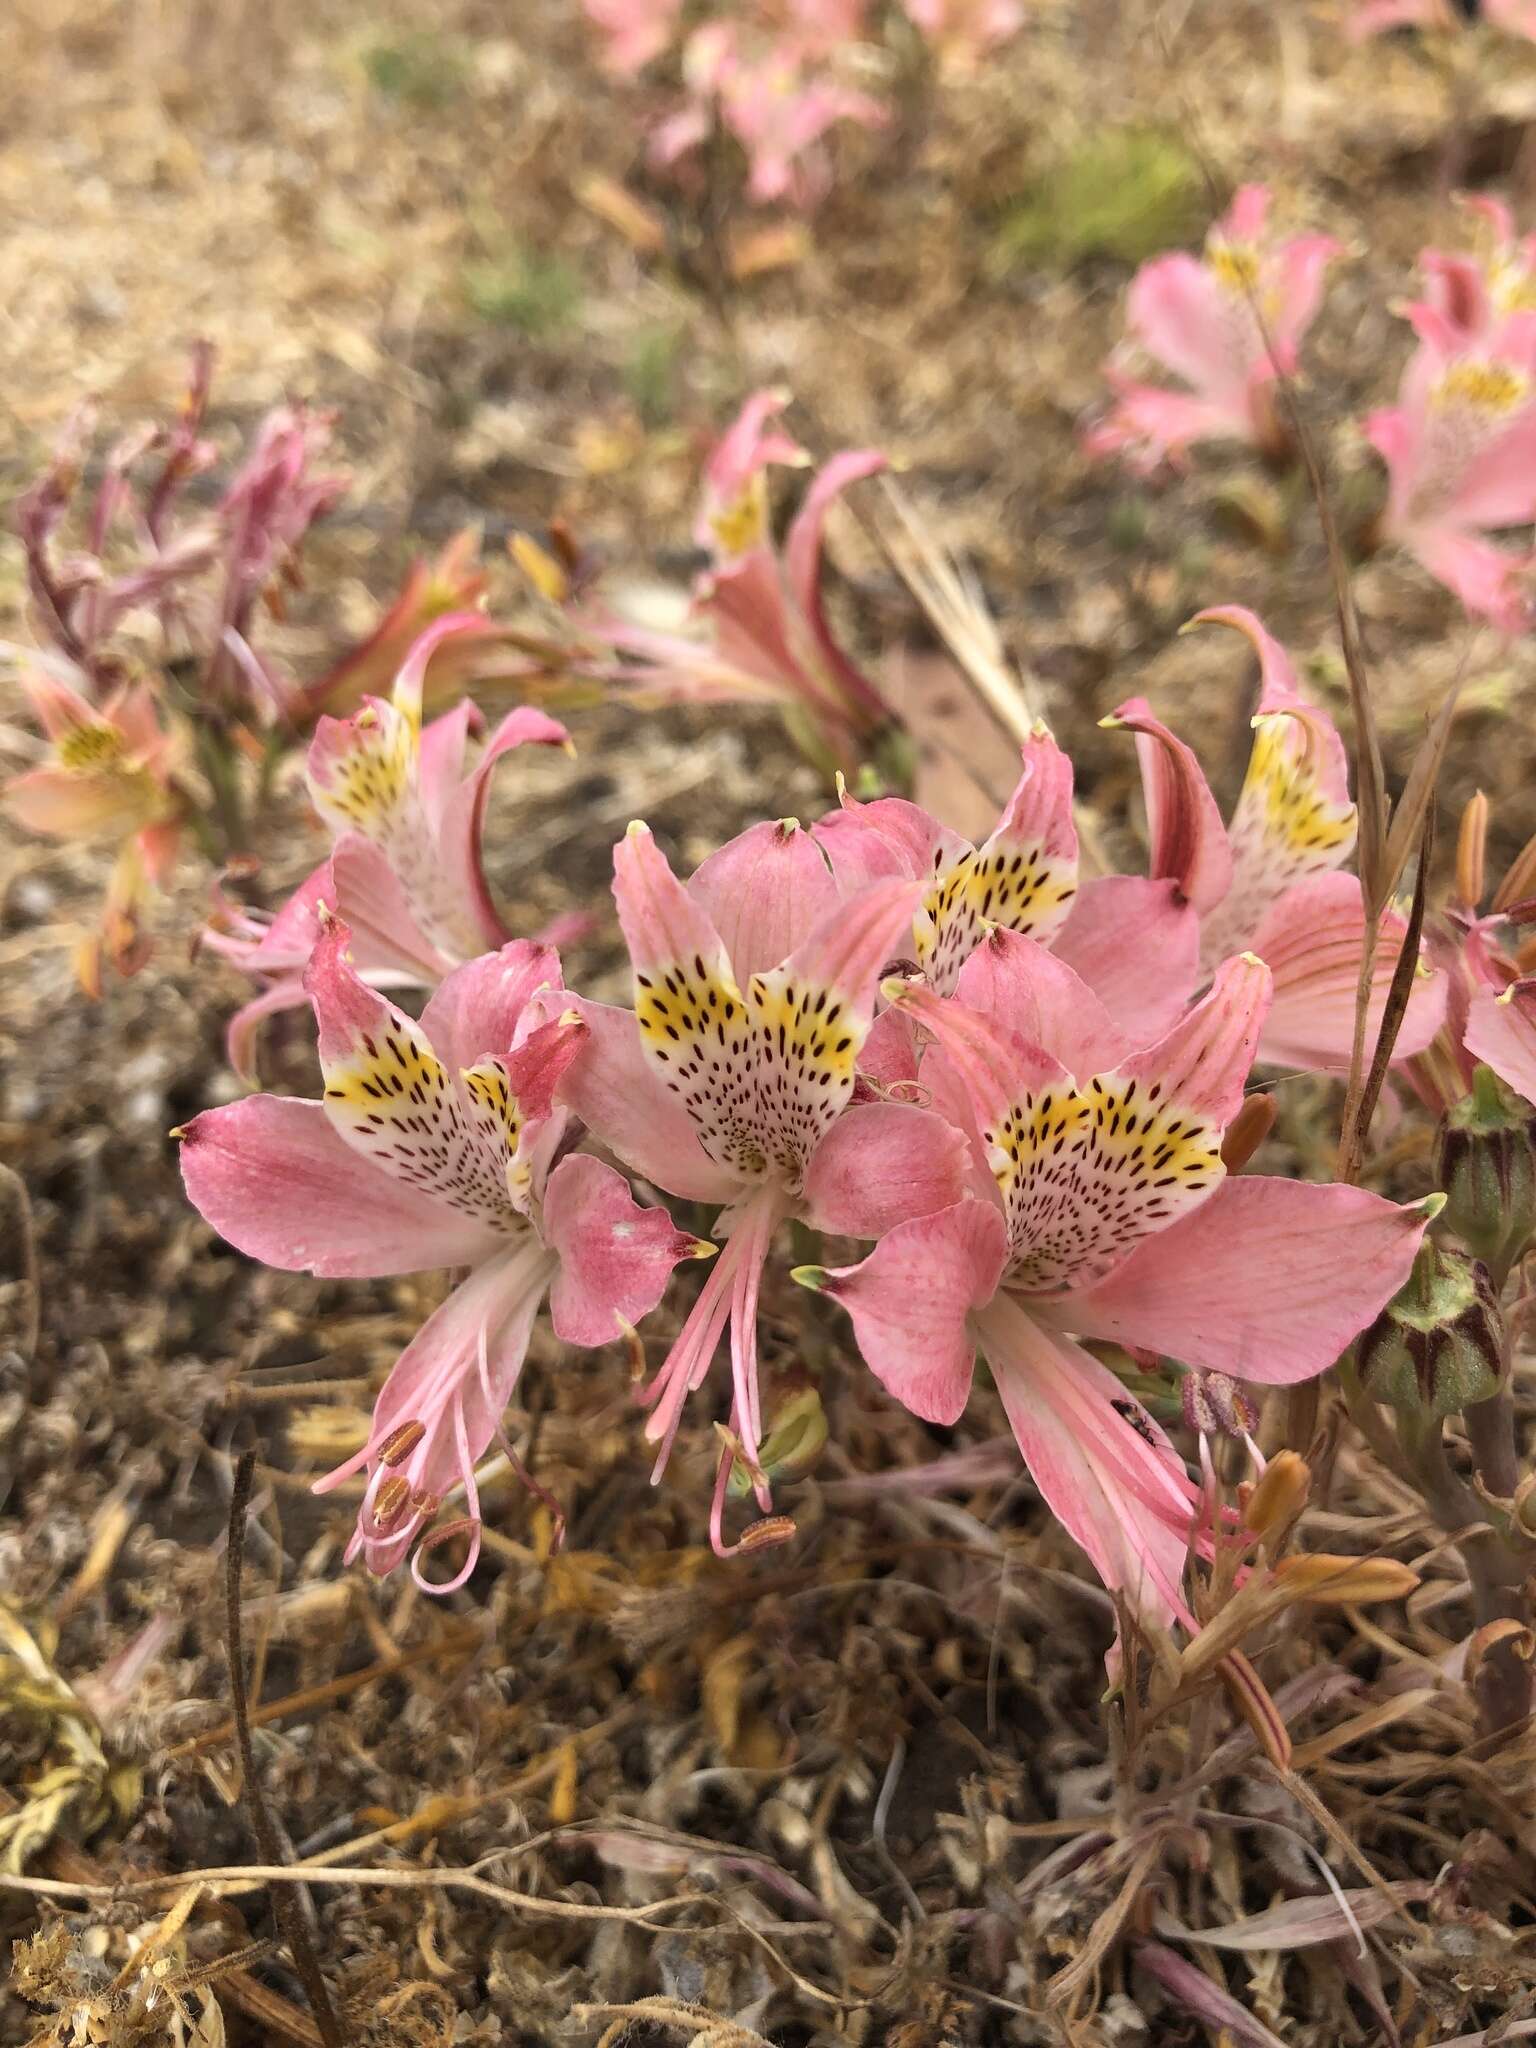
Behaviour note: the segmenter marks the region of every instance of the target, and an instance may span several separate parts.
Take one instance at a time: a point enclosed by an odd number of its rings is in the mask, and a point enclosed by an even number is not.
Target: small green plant
[[[491,324],[515,328],[531,339],[547,339],[571,328],[582,302],[581,277],[563,258],[514,245],[501,253],[466,262],[462,274],[465,297],[474,313]]]
[[[1162,129],[1137,126],[1109,129],[1093,135],[1038,172],[1003,212],[994,239],[993,264],[1001,272],[1021,264],[1064,273],[1092,256],[1109,256],[1136,265],[1164,248],[1198,237],[1206,212],[1199,167],[1176,135]]]
[[[624,388],[642,421],[649,428],[661,427],[670,420],[674,412],[680,332],[674,326],[654,326],[640,331],[632,340],[622,370]]]
[[[385,97],[427,112],[441,109],[465,91],[471,70],[468,52],[455,40],[421,29],[370,44],[363,56],[363,67],[371,85]]]

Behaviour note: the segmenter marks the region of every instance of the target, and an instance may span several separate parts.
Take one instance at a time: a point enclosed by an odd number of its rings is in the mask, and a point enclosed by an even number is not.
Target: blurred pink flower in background
[[[1532,615],[1530,547],[1500,548],[1487,535],[1536,520],[1536,312],[1530,289],[1530,246],[1505,233],[1492,264],[1429,250],[1422,261],[1429,281],[1426,297],[1401,308],[1419,340],[1401,378],[1397,404],[1369,414],[1363,430],[1388,470],[1388,498],[1377,537],[1398,544],[1475,613],[1511,635],[1527,629]],[[1508,218],[1500,208],[1494,215],[1496,227],[1507,230]]]
[[[1130,285],[1127,306],[1128,343],[1105,366],[1115,397],[1108,416],[1089,430],[1084,443],[1090,455],[1122,457],[1143,474],[1183,457],[1191,446],[1202,441],[1243,440],[1269,454],[1281,451],[1286,442],[1270,390],[1278,374],[1294,375],[1302,341],[1320,306],[1327,265],[1340,253],[1340,245],[1328,236],[1307,235],[1276,242],[1268,231],[1270,192],[1260,185],[1241,187],[1226,215],[1211,229],[1202,258],[1176,251],[1143,265]],[[1140,381],[1130,367],[1139,353],[1179,380],[1179,389]]]

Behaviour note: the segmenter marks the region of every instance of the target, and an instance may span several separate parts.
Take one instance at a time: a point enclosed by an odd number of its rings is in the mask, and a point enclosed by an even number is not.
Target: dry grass
[[[367,1400],[437,1283],[326,1284],[257,1270],[215,1242],[182,1201],[168,1129],[234,1086],[219,1057],[234,982],[184,953],[202,905],[196,878],[163,907],[156,964],[92,1009],[71,995],[67,943],[100,880],[90,853],[0,843],[0,1147],[31,1199],[0,1206],[0,1767],[12,1806],[5,1917],[26,1948],[0,2017],[5,2040],[316,2042],[279,1930],[243,1809],[224,1642],[221,1551],[235,1454],[261,1453],[243,1589],[258,1765],[291,1863],[306,1864],[314,1946],[353,2043],[813,2043],[1334,2044],[1519,2039],[1535,2006],[1532,1740],[1483,1742],[1454,1650],[1472,1625],[1459,1553],[1324,1398],[1315,1417],[1277,1400],[1264,1430],[1314,1463],[1302,1548],[1409,1561],[1422,1581],[1406,1601],[1283,1611],[1243,1639],[1293,1747],[1262,1741],[1213,1670],[1190,1677],[1148,1644],[1124,1704],[1103,1700],[1112,1608],[1014,1468],[990,1390],[945,1434],[885,1402],[807,1295],[785,1287],[765,1300],[770,1367],[818,1370],[835,1449],[786,1499],[795,1547],[725,1568],[699,1548],[713,1443],[700,1415],[652,1492],[617,1359],[538,1350],[513,1422],[571,1519],[562,1556],[523,1494],[490,1484],[487,1566],[447,1604],[339,1570],[349,1504],[315,1502],[304,1481],[357,1442]],[[1127,274],[1114,260],[998,273],[997,223],[1020,192],[1107,122],[1190,125],[1223,183],[1258,174],[1360,252],[1331,299],[1305,404],[1346,516],[1370,485],[1346,421],[1387,386],[1404,342],[1384,309],[1421,242],[1450,236],[1444,84],[1412,46],[1346,53],[1323,6],[1047,4],[1019,49],[934,105],[916,94],[889,141],[862,139],[800,262],[727,290],[710,239],[658,193],[671,255],[647,259],[579,198],[582,178],[635,176],[635,132],[609,106],[568,6],[22,1],[0,91],[0,389],[11,424],[0,475],[15,486],[83,392],[121,418],[174,391],[189,338],[216,338],[226,424],[290,392],[334,404],[357,479],[352,512],[324,536],[292,641],[302,663],[391,586],[411,542],[566,517],[617,552],[665,568],[683,537],[700,439],[746,388],[788,381],[816,446],[878,441],[912,466],[904,488],[986,587],[1011,659],[1080,761],[1093,833],[1129,857],[1129,752],[1094,720],[1137,691],[1194,731],[1229,782],[1243,730],[1228,636],[1172,637],[1197,602],[1254,604],[1344,691],[1315,516],[1233,462],[1155,494],[1083,468],[1074,447]],[[496,880],[527,927],[603,890],[610,839],[641,811],[691,861],[748,818],[821,801],[766,723],[581,713],[581,760],[518,763]],[[1390,778],[1401,778],[1426,714],[1468,666],[1442,794],[1489,790],[1499,861],[1533,830],[1530,649],[1498,655],[1407,573],[1374,566],[1358,580]],[[840,532],[850,621],[919,664],[917,615],[864,530]],[[1517,170],[1536,70],[1472,84],[1462,159]],[[1325,1171],[1338,1129],[1338,1090],[1306,1080],[1282,1086],[1270,1170]],[[1422,1132],[1394,1131],[1367,1176],[1402,1198],[1429,1186]],[[938,720],[934,773],[960,748],[984,788],[1007,752]],[[606,927],[568,963],[577,985],[610,994],[620,953]],[[310,1085],[299,1030],[271,1045],[276,1084]],[[280,883],[313,852],[293,803]],[[941,1489],[907,1475],[971,1450]],[[7,769],[26,740],[0,719]]]

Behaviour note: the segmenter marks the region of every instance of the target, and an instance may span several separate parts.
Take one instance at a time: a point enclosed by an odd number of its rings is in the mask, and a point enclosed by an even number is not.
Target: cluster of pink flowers
[[[871,27],[869,0],[754,0],[750,6],[719,7],[685,24],[682,0],[584,0],[586,15],[603,40],[603,60],[610,71],[631,76],[675,51],[682,88],[682,102],[658,124],[651,139],[651,162],[674,167],[720,133],[733,137],[747,159],[747,195],[753,202],[811,209],[826,193],[832,172],[823,141],[843,121],[877,129],[890,119],[885,104],[845,75]],[[903,0],[907,20],[953,65],[968,67],[1015,32],[1023,21],[1019,0]]]
[[[1403,372],[1397,403],[1367,417],[1364,433],[1387,467],[1388,491],[1376,538],[1401,548],[1460,598],[1469,611],[1514,634],[1531,623],[1531,550],[1502,548],[1487,536],[1536,521],[1536,237],[1517,237],[1507,208],[1486,197],[1470,202],[1484,222],[1486,247],[1474,254],[1427,249],[1420,258],[1425,293],[1400,308],[1418,343]],[[1296,373],[1301,343],[1320,306],[1326,270],[1341,251],[1328,237],[1308,235],[1277,242],[1266,232],[1270,197],[1262,187],[1245,187],[1208,239],[1203,258],[1171,253],[1142,266],[1129,289],[1127,348],[1105,366],[1115,394],[1111,410],[1085,437],[1090,454],[1121,456],[1144,474],[1183,458],[1195,443],[1240,440],[1273,458],[1287,454],[1290,439],[1276,404],[1276,381]],[[1132,358],[1149,358],[1178,381],[1173,387],[1144,381],[1133,372]]]
[[[1258,1062],[1338,1067],[1347,1061],[1365,913],[1347,863],[1356,831],[1338,735],[1255,618],[1228,610],[1207,615],[1247,635],[1263,670],[1252,760],[1234,816],[1225,826],[1191,751],[1135,700],[1114,715],[1140,752],[1152,844],[1148,875],[1082,875],[1069,759],[1043,727],[1024,748],[1018,784],[991,836],[974,846],[905,799],[852,800],[807,828],[790,819],[753,824],[681,881],[644,824],[633,824],[614,852],[614,902],[632,965],[632,1004],[617,1008],[569,990],[552,945],[506,937],[489,914],[480,873],[481,792],[491,761],[520,744],[564,737],[540,712],[513,711],[464,771],[476,721],[467,704],[420,724],[420,678],[434,647],[476,622],[446,619],[415,647],[393,694],[316,733],[308,772],[333,853],[265,932],[219,943],[265,982],[258,1008],[308,996],[318,1025],[319,1100],[260,1095],[201,1113],[179,1134],[190,1199],[230,1243],[276,1267],[342,1277],[456,1268],[463,1276],[389,1374],[365,1446],[319,1487],[367,1472],[351,1550],[379,1572],[423,1560],[456,1535],[467,1545],[448,1586],[472,1572],[480,1543],[478,1464],[496,1443],[519,1470],[502,1422],[544,1301],[558,1337],[577,1345],[629,1344],[682,1260],[713,1259],[665,1357],[639,1388],[659,1480],[687,1406],[721,1369],[730,1390],[709,1530],[720,1555],[790,1533],[782,1516],[727,1533],[733,1493],[770,1515],[782,1429],[759,1382],[758,1299],[792,1224],[832,1239],[827,1258],[794,1274],[844,1312],[869,1370],[918,1416],[953,1423],[983,1353],[1037,1488],[1110,1585],[1148,1618],[1191,1620],[1182,1583],[1203,1496],[1173,1442],[1114,1368],[1124,1353],[1270,1385],[1322,1373],[1407,1278],[1426,1214],[1357,1189],[1227,1173],[1222,1146]],[[1444,1020],[1444,976],[1424,973],[1409,1006],[1398,1054],[1422,1053]],[[707,1239],[640,1200],[612,1161],[662,1196],[712,1212]],[[418,1021],[380,992],[387,981],[431,990]],[[1405,935],[1389,917],[1378,941],[1387,973]]]

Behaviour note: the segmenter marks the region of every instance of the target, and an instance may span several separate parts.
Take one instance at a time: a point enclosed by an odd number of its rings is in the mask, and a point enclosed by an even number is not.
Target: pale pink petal
[[[1507,430],[1472,460],[1457,486],[1454,512],[1458,522],[1482,528],[1497,529],[1529,524],[1536,516],[1536,404],[1530,404],[1512,420]]]
[[[1486,618],[1509,638],[1523,634],[1531,626],[1533,562],[1530,550],[1508,551],[1477,535],[1445,526],[1409,535],[1405,543],[1427,571],[1450,590],[1473,615]]]
[[[301,956],[306,961],[320,932],[318,912],[321,903],[351,928],[354,959],[365,978],[376,982],[379,974],[393,972],[399,980],[426,987],[434,986],[455,964],[417,920],[416,906],[384,849],[358,832],[348,832],[338,839],[327,867],[319,871],[320,887],[306,908],[311,914],[312,928]],[[274,946],[280,936],[303,945],[305,935],[297,914],[290,922],[283,913],[270,933]],[[261,961],[247,961],[248,966],[261,966]]]
[[[1153,1350],[1193,1366],[1267,1384],[1291,1384],[1324,1372],[1406,1280],[1427,1220],[1423,1206],[1399,1207],[1363,1189],[1253,1176],[1229,1177],[1205,1204],[1138,1248],[1099,1285],[1033,1306],[1053,1323],[1077,1335]]]
[[[697,1131],[677,1096],[669,1091],[646,1058],[634,1012],[582,999],[572,999],[588,1027],[588,1039],[561,1083],[561,1099],[621,1161],[655,1185],[681,1198],[718,1204],[741,1192],[740,1178],[714,1162],[700,1144]]]
[[[639,987],[645,990],[680,964],[686,964],[699,979],[731,980],[729,957],[719,935],[704,908],[678,882],[646,825],[636,822],[614,849],[614,898]]]
[[[812,829],[812,835],[827,857],[839,888],[847,894],[875,880],[899,877],[924,880],[957,866],[975,851],[970,842],[947,829],[914,802],[892,796],[862,803],[840,788],[840,808],[821,819]]]
[[[1488,1066],[1508,1086],[1525,1099],[1536,1104],[1536,988],[1521,981],[1500,995],[1490,988],[1477,989],[1472,995],[1465,1035],[1468,1052]]]
[[[693,537],[701,547],[733,556],[744,552],[744,545],[761,541],[766,518],[766,499],[762,494],[761,475],[771,465],[804,466],[810,458],[790,436],[768,424],[789,404],[789,393],[772,387],[753,393],[714,447],[706,465],[704,499]]]
[[[1084,452],[1093,459],[1122,458],[1139,474],[1150,476],[1166,461],[1177,466],[1188,449],[1201,441],[1250,438],[1251,422],[1246,395],[1220,405],[1190,393],[1165,389],[1117,374],[1112,364],[1105,369],[1115,395],[1111,410],[1083,434]]]
[[[934,1039],[965,1090],[980,1128],[997,1130],[1021,1096],[1070,1087],[1070,1079],[1058,1059],[1013,1033],[1005,1022],[985,1017],[955,998],[942,998],[925,985],[909,983],[893,994],[900,1010]],[[918,1072],[925,1082],[929,1055]]]
[[[459,611],[442,615],[430,622],[412,643],[394,680],[392,698],[393,706],[409,723],[414,734],[421,731],[424,688],[427,670],[434,655],[444,643],[454,639],[494,638],[500,630],[481,612]]]
[[[1315,318],[1320,307],[1329,266],[1345,251],[1341,243],[1327,235],[1305,235],[1290,239],[1273,250],[1263,261],[1261,287],[1269,313],[1269,329],[1277,355],[1288,370],[1294,368],[1298,345]]]
[[[578,1155],[561,1161],[549,1178],[543,1201],[542,1236],[561,1264],[551,1292],[551,1312],[556,1333],[565,1342],[587,1346],[606,1344],[621,1334],[624,1325],[635,1325],[661,1301],[676,1263],[700,1255],[700,1241],[677,1229],[665,1209],[640,1207],[621,1176],[594,1158]]]
[[[255,1048],[258,1028],[267,1017],[305,1005],[306,999],[301,970],[277,976],[261,993],[247,1001],[231,1017],[226,1030],[225,1044],[228,1063],[239,1078],[249,1085],[256,1080]]]
[[[1228,242],[1257,243],[1264,238],[1271,207],[1271,193],[1263,184],[1250,182],[1239,187],[1235,192],[1226,212],[1216,226],[1217,235]]]
[[[858,1073],[882,1089],[913,1083],[918,1080],[918,1049],[911,1019],[897,1008],[887,1008],[876,1017],[867,1034],[858,1059]]]
[[[468,907],[486,945],[500,945],[508,936],[489,893],[482,862],[482,840],[493,769],[507,754],[524,745],[569,746],[569,737],[564,726],[534,707],[522,706],[507,714],[487,741],[471,774],[460,786],[442,791],[442,801],[430,785],[427,741],[439,720],[424,733],[419,773],[423,804],[436,832],[440,867],[448,886]]]
[[[1048,1507],[1089,1557],[1108,1589],[1123,1594],[1142,1618],[1163,1625],[1188,1612],[1181,1587],[1200,1498],[1164,1432],[1110,1371],[1068,1338],[1041,1326],[1006,1294],[1000,1294],[976,1318],[980,1340],[1026,1465]]]
[[[1127,301],[1127,326],[1149,353],[1198,393],[1239,407],[1248,365],[1232,348],[1233,316],[1229,297],[1210,267],[1185,252],[1173,252],[1143,265],[1131,283]]]
[[[1272,979],[1269,967],[1251,954],[1224,961],[1209,993],[1156,1043],[1122,1063],[1117,1077],[1160,1091],[1160,1100],[1224,1127],[1239,1110],[1271,998]]]
[[[455,969],[444,979],[423,1010],[420,1027],[440,1059],[452,1072],[472,1065],[485,1056],[507,1054],[517,1041],[519,1023],[536,993],[561,989],[561,964],[553,948],[520,939]]]
[[[875,1239],[908,1220],[958,1203],[966,1192],[968,1148],[964,1134],[932,1111],[896,1101],[855,1105],[844,1111],[818,1145],[805,1172],[803,1191],[807,1219],[815,1229],[847,1236]]]
[[[1260,1043],[1259,1057],[1275,1066],[1347,1071],[1352,1058],[1359,973],[1365,934],[1365,911],[1358,879],[1352,874],[1327,873],[1294,884],[1266,915],[1254,936],[1253,950],[1272,969],[1274,996]],[[1393,1057],[1403,1059],[1424,1050],[1439,1028],[1445,1011],[1446,975],[1422,973],[1415,979]],[[1364,1044],[1368,1063],[1407,926],[1394,911],[1383,916],[1376,952]]]
[[[839,647],[826,620],[821,597],[821,559],[826,513],[834,501],[852,484],[886,469],[888,460],[878,449],[848,450],[833,456],[816,476],[788,530],[785,542],[785,570],[792,601],[809,627],[822,660],[851,702],[866,716],[878,722],[888,715],[878,691]]]
[[[921,894],[921,885],[894,879],[875,883],[830,910],[769,983],[835,994],[842,1004],[841,1032],[854,1034],[859,1044],[872,1019],[879,977],[891,961],[900,958],[907,946],[913,914]]]
[[[841,1269],[800,1269],[796,1276],[830,1296],[849,1314],[860,1350],[875,1377],[904,1405],[924,1420],[947,1425],[959,1420],[969,1397],[976,1345],[970,1318],[995,1293],[1006,1257],[1004,1230],[996,1207],[984,1202],[964,1201],[938,1213],[902,1224],[888,1233],[861,1264]]]
[[[702,863],[686,885],[689,896],[701,906],[724,945],[737,983],[744,988],[751,977],[783,963],[837,902],[839,892],[815,839],[801,830],[795,819],[756,824],[730,841]]]
[[[1108,875],[1085,883],[1080,889],[1065,925],[1052,941],[1052,952],[1075,970],[1117,1026],[1131,1038],[1148,1042],[1172,1027],[1199,983],[1199,917],[1173,880]]]
[[[469,739],[483,736],[485,719],[477,706],[466,697],[455,706],[425,724],[421,729],[417,765],[418,790],[423,811],[434,836],[439,833],[458,800],[465,773],[465,760]]]
[[[359,1156],[331,1126],[318,1102],[259,1094],[196,1116],[183,1133],[180,1159],[188,1197],[206,1220],[237,1249],[283,1270],[308,1270],[324,1277],[372,1277],[475,1262],[499,1248],[506,1240],[435,1199],[394,1179]]]
[[[1095,994],[1067,962],[1030,937],[998,927],[973,951],[960,974],[956,994],[961,1002],[988,1020],[999,1033],[1012,1033],[1049,1054],[1067,1072],[1080,1080],[1114,1067],[1132,1048],[1133,1042],[1113,1021]]]
[[[1151,879],[1171,879],[1202,918],[1222,901],[1232,881],[1232,856],[1221,814],[1193,752],[1153,715],[1145,699],[1130,699],[1102,722],[1108,727],[1129,729],[1135,736],[1146,807]]]

